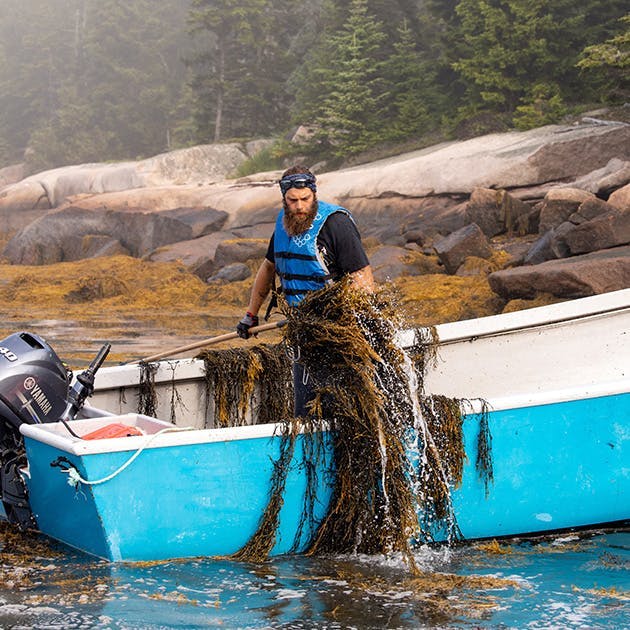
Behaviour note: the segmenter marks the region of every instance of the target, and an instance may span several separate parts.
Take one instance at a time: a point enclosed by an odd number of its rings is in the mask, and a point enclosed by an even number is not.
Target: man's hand
[[[244,339],[248,339],[251,335],[250,334],[249,329],[253,327],[258,326],[259,322],[258,316],[254,315],[248,311],[238,324],[236,328],[236,331],[239,336]]]

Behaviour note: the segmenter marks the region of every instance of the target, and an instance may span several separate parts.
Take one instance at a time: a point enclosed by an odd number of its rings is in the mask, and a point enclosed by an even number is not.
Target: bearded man
[[[357,228],[349,212],[344,208],[317,200],[316,178],[309,169],[301,165],[297,165],[284,172],[279,182],[283,200],[283,210],[279,213],[266,255],[256,275],[246,314],[237,325],[237,332],[241,338],[250,338],[249,329],[259,324],[258,312],[274,285],[275,273],[279,277],[282,292],[290,306],[298,305],[308,292],[317,290],[347,275],[356,287],[369,292],[374,292],[374,282],[371,268]],[[297,360],[294,364],[295,406],[295,416],[306,416],[306,405],[311,395],[307,388],[308,377]]]

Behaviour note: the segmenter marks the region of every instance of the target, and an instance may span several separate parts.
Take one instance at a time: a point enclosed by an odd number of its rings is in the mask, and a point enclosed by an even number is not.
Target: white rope
[[[156,437],[168,432],[178,432],[194,430],[194,427],[167,427],[154,434],[150,435],[143,445],[122,465],[115,471],[102,479],[91,481],[82,478],[76,467],[72,466],[65,470],[61,469],[63,473],[68,474],[68,479],[67,483],[76,489],[80,483],[86,485],[95,486],[111,480],[124,471]]]

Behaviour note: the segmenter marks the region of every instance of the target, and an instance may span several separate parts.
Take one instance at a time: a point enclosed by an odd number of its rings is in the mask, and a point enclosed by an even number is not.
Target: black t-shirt
[[[362,245],[358,230],[353,220],[344,212],[335,212],[327,218],[317,237],[317,246],[324,260],[333,279],[337,280],[346,274],[355,272],[367,266],[369,261]],[[274,237],[272,234],[266,256],[269,261],[275,264],[274,257]]]

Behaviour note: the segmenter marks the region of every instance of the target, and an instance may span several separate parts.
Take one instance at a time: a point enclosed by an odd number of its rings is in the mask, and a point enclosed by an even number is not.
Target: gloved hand
[[[238,324],[236,328],[236,331],[239,336],[244,339],[248,339],[250,335],[249,329],[259,324],[259,320],[258,316],[252,314],[248,311]]]

